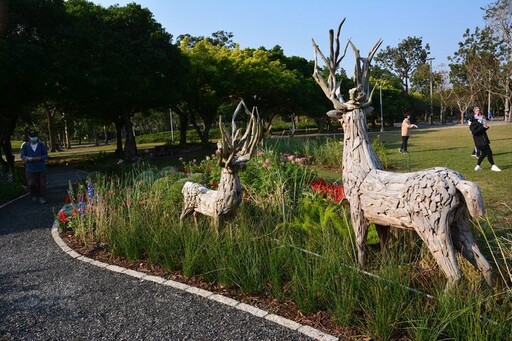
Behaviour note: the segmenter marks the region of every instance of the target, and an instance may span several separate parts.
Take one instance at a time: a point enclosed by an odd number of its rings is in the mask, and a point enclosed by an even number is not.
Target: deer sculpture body
[[[230,135],[221,120],[219,123],[221,134],[221,140],[218,144],[219,162],[221,167],[221,174],[217,190],[211,190],[198,183],[186,182],[183,187],[182,192],[184,198],[184,202],[180,218],[181,222],[188,214],[192,213],[197,224],[197,214],[199,213],[213,218],[213,224],[217,230],[222,223],[222,218],[235,212],[239,205],[242,199],[242,187],[238,173],[243,170],[253,154],[262,137],[262,130],[258,113],[257,108],[253,108],[252,113],[250,113],[242,100],[238,105],[233,115],[232,122],[232,131]],[[241,137],[241,129],[237,129],[235,121],[236,117],[243,107],[250,118],[244,135]]]
[[[350,204],[351,221],[355,232],[359,266],[364,267],[366,260],[365,244],[370,222],[375,224],[382,246],[387,240],[389,228],[397,228],[415,231],[425,243],[441,269],[447,278],[447,289],[461,279],[461,272],[456,259],[456,251],[460,252],[470,263],[482,272],[487,283],[492,286],[492,268],[481,252],[470,229],[470,216],[477,217],[486,214],[480,188],[474,183],[467,181],[458,172],[445,168],[438,167],[410,173],[392,173],[384,170],[369,140],[367,129],[366,115],[372,111],[369,86],[370,61],[382,42],[378,41],[367,58],[361,58],[358,51],[352,43],[348,41],[345,52],[349,44],[353,48],[356,60],[355,76],[357,87],[349,91],[350,99],[345,103],[339,91],[340,83],[335,80],[335,73],[343,56],[339,58],[339,36],[343,21],[334,40],[334,31],[330,30],[331,55],[328,60],[321,52],[314,40],[315,66],[313,76],[333,104],[334,110],[328,111],[327,116],[340,120],[344,133],[344,141],[342,175],[345,194]],[[329,71],[328,79],[323,78],[318,68],[318,54],[322,58]]]

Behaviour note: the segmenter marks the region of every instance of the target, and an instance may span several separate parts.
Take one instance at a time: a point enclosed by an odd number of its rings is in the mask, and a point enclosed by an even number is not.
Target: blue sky
[[[482,7],[486,7],[495,1],[487,0],[343,0],[165,0],[143,0],[129,1],[93,0],[94,3],[107,7],[115,4],[124,5],[133,1],[153,12],[155,18],[175,39],[178,35],[187,33],[193,36],[210,36],[214,32],[221,30],[234,33],[233,40],[243,48],[257,48],[262,46],[268,49],[280,44],[286,56],[300,56],[310,60],[314,59],[311,38],[314,38],[324,53],[328,53],[328,30],[332,28],[336,29],[343,18],[347,18],[340,37],[342,45],[350,38],[365,57],[379,38],[383,39],[381,50],[387,46],[397,47],[398,43],[409,36],[421,37],[424,44],[429,42],[434,69],[447,69],[448,58],[456,51],[466,29],[484,26]],[[341,64],[351,76],[354,63],[351,50]]]

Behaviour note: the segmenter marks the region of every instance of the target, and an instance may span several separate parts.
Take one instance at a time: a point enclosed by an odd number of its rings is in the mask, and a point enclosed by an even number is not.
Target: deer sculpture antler
[[[370,64],[376,52],[382,43],[382,39],[379,39],[370,52],[367,58],[362,58],[358,50],[350,39],[347,43],[343,55],[339,58],[339,39],[341,28],[345,21],[344,18],[338,27],[336,38],[334,38],[334,31],[329,29],[330,45],[330,57],[326,58],[314,40],[312,39],[314,50],[315,62],[313,76],[324,92],[327,98],[329,98],[333,104],[335,109],[327,113],[328,117],[339,119],[343,112],[349,111],[358,108],[363,108],[367,107],[371,104],[371,100],[375,86],[370,93],[370,86],[369,82],[370,74]],[[345,56],[349,44],[353,49],[356,61],[355,74],[356,84],[356,88],[349,90],[349,101],[345,102],[341,94],[341,81],[336,81],[336,73],[342,60]],[[319,54],[329,72],[327,80],[324,79],[318,67],[318,56]]]
[[[374,46],[366,58],[361,57],[359,51],[352,42],[350,39],[348,42],[352,48],[356,59],[354,75],[356,79],[356,88],[361,90],[364,96],[363,106],[370,104],[375,87],[375,85],[370,93],[370,77],[371,61],[382,43],[382,39],[379,39]]]
[[[315,60],[313,77],[320,86],[327,98],[330,99],[336,109],[343,110],[347,109],[340,90],[341,85],[341,81],[337,81],[335,74],[341,62],[345,56],[348,45],[346,45],[342,57],[339,56],[340,50],[339,38],[345,19],[343,19],[337,30],[336,38],[334,38],[334,29],[329,29],[330,49],[330,57],[326,58],[316,43],[314,39],[311,40],[314,48],[314,62]],[[318,65],[318,54],[323,61],[329,72],[327,80],[324,79],[319,70]]]
[[[219,162],[221,167],[224,167],[238,170],[244,168],[246,163],[249,161],[254,152],[256,147],[261,140],[262,134],[262,129],[259,115],[257,107],[253,107],[252,113],[248,110],[243,100],[238,105],[232,117],[232,130],[230,135],[222,122],[222,118],[219,119],[219,125],[221,132],[221,141],[219,142],[220,158]],[[241,129],[236,126],[236,118],[242,109],[243,107],[250,118],[243,137],[239,137],[241,133]]]

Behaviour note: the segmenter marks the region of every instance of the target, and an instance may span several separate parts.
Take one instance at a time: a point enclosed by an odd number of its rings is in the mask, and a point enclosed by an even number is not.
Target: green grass
[[[512,182],[510,173],[512,173],[512,124],[493,124],[488,131],[495,162],[503,171],[497,172],[490,171],[490,165],[486,158],[482,164],[483,171],[475,172],[476,158],[470,156],[474,143],[468,127],[459,125],[446,127],[411,130],[411,136],[409,140],[409,154],[401,154],[397,151],[401,142],[400,131],[379,133],[380,138],[386,146],[390,160],[392,170],[399,172],[415,171],[433,167],[446,167],[459,172],[468,180],[475,182],[480,186],[487,209],[487,213],[493,222],[499,223],[512,221],[510,216],[511,212],[504,204],[511,205]],[[378,134],[371,134],[372,138]]]

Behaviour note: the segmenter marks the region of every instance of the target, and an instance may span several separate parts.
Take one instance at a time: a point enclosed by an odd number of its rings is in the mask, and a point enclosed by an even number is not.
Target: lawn
[[[458,125],[450,127],[421,128],[417,130],[412,130],[409,142],[409,154],[400,154],[397,150],[401,143],[399,131],[380,133],[380,139],[386,145],[391,164],[395,171],[401,172],[414,171],[434,167],[446,167],[458,171],[468,180],[475,182],[481,187],[489,218],[499,224],[512,221],[511,201],[512,185],[511,179],[512,165],[512,124],[491,124],[488,134],[491,142],[495,163],[501,168],[503,172],[494,172],[490,170],[490,165],[486,158],[482,163],[483,170],[478,172],[474,170],[476,163],[476,158],[472,157],[473,140],[467,126]],[[372,134],[373,139],[377,134]]]

